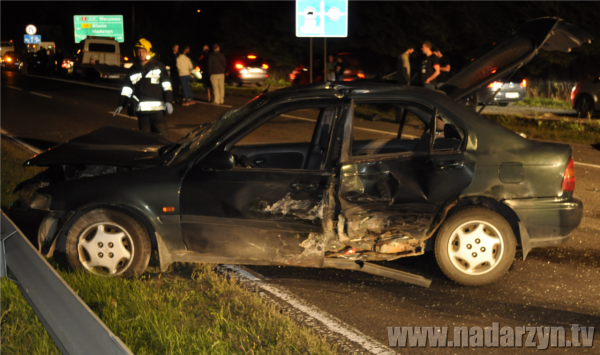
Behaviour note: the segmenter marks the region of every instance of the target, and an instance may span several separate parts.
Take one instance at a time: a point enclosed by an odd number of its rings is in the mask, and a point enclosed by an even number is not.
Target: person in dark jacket
[[[138,119],[138,123],[141,131],[158,133],[168,138],[168,132],[165,111],[169,114],[173,113],[172,99],[172,87],[166,67],[159,61],[153,57],[152,48],[150,42],[142,38],[138,41],[134,47],[134,51],[136,58],[135,62],[132,67],[128,70],[125,81],[125,85],[122,90],[119,105],[115,111],[114,115],[118,114],[128,104],[128,114],[131,116],[137,115]]]
[[[62,66],[64,58],[64,54],[61,49],[57,49],[57,51],[55,55],[55,59],[56,65],[55,63],[56,69],[56,73],[61,74],[62,70]]]
[[[425,41],[422,46],[421,50],[426,57],[423,61],[421,67],[421,83],[423,87],[431,89],[435,89],[436,79],[440,72],[440,68],[439,61],[438,57],[434,55],[431,49],[432,45],[430,41]]]
[[[170,79],[172,87],[173,93],[173,102],[179,103],[179,89],[180,85],[179,78],[179,74],[177,68],[177,59],[180,54],[179,51],[179,44],[173,44],[172,52],[169,57],[169,61]]]
[[[344,79],[344,74],[345,66],[341,57],[337,57],[337,62],[335,65],[335,81],[343,81]]]
[[[220,46],[217,44],[213,44],[213,53],[209,54],[208,67],[209,65],[210,79],[212,84],[214,95],[214,104],[224,104],[224,84],[226,68],[226,60],[224,55],[220,51]]]
[[[433,54],[438,57],[440,69],[440,73],[436,79],[437,83],[436,84],[436,88],[441,87],[450,77],[451,66],[449,58],[441,53],[440,49],[435,46],[432,50]]]
[[[212,85],[210,80],[209,67],[209,45],[204,45],[202,54],[199,59],[199,64],[201,72],[203,85],[207,93],[208,102],[211,102],[211,95]]]

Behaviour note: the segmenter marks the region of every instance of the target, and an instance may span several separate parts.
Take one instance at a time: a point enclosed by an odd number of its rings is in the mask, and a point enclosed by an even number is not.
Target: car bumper
[[[508,87],[507,88],[503,87],[500,92],[497,93],[491,101],[498,103],[503,103],[514,102],[523,100],[526,96],[526,88],[521,87],[517,86],[512,88]],[[480,103],[484,103],[489,102],[495,90],[491,88],[486,88],[481,90],[478,94]]]
[[[579,226],[582,218],[583,210],[583,205],[581,200],[573,197],[563,199],[555,198],[521,199],[509,200],[503,201],[515,212],[526,229],[531,242],[531,247],[544,247],[563,244],[568,240],[572,231]]]

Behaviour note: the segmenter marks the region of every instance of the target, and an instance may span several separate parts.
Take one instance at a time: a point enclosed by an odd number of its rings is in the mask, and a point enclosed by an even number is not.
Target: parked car
[[[267,72],[269,66],[264,59],[260,58],[252,54],[248,54],[250,55],[229,57],[226,62],[227,68],[226,76],[225,80],[228,85],[234,85],[241,86],[247,84],[253,84],[262,85],[269,76]]]
[[[8,70],[18,70],[21,65],[21,56],[20,54],[13,51],[10,51],[5,53],[2,57],[2,67],[3,67]]]
[[[478,101],[479,104],[496,104],[502,106],[507,106],[510,102],[522,101],[527,95],[527,80],[523,78],[515,79],[511,77],[510,81],[502,80],[495,81],[489,84],[477,93]]]
[[[593,118],[599,116],[600,108],[600,73],[594,77],[579,83],[573,87],[571,95],[571,105],[577,112],[579,117],[589,117]]]
[[[46,212],[38,237],[40,251],[48,255],[54,250],[64,251],[72,267],[110,276],[145,272],[153,245],[158,251],[162,271],[173,262],[202,262],[368,270],[368,262],[416,256],[433,249],[439,266],[450,279],[469,286],[494,282],[507,272],[513,261],[517,244],[521,244],[524,259],[532,248],[564,244],[582,219],[583,203],[574,196],[575,172],[570,145],[528,140],[460,104],[460,100],[531,60],[543,48],[566,51],[592,38],[589,34],[559,19],[545,18],[528,22],[509,39],[442,86],[446,94],[422,88],[364,81],[311,84],[262,94],[209,123],[198,127],[174,144],[157,134],[107,126],[63,143],[26,161],[25,166],[48,166],[46,171],[18,185],[19,200],[11,206],[12,213]],[[302,117],[300,112],[312,112],[312,118]],[[282,127],[289,127],[288,134],[281,134]]]
[[[76,54],[74,65],[74,72],[76,76],[92,80],[103,79],[124,79],[126,75],[127,70],[123,62],[124,58],[121,54],[120,49],[120,44],[113,38],[107,37],[87,36],[85,40],[81,41],[78,45],[79,48]]]

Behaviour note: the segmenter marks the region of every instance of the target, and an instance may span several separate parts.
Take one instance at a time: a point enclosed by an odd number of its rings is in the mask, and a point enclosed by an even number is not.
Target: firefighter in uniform
[[[158,133],[168,138],[168,133],[165,110],[168,114],[172,114],[173,110],[172,101],[173,101],[172,88],[168,73],[165,67],[161,62],[154,58],[151,43],[145,39],[141,38],[135,45],[134,50],[135,62],[132,67],[128,70],[124,86],[121,93],[120,102],[113,116],[121,112],[122,108],[128,106],[128,116],[137,116],[139,125],[141,131]]]

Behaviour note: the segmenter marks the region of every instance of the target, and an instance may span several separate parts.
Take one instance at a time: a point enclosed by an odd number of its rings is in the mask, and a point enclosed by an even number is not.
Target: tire
[[[592,98],[587,94],[583,94],[578,99],[576,107],[579,118],[587,118],[588,116],[592,118],[596,117],[597,112],[594,107],[594,102]]]
[[[71,227],[67,236],[66,245],[67,260],[72,267],[77,270],[85,270],[101,276],[116,276],[120,275],[129,276],[142,274],[148,266],[151,254],[151,244],[147,230],[142,224],[130,216],[118,211],[107,209],[97,209],[84,213]]]
[[[510,104],[506,102],[502,102],[498,104],[500,105],[498,106],[505,107],[509,105]]]
[[[502,277],[508,270],[512,264],[516,249],[516,239],[510,225],[501,215],[487,208],[475,206],[460,209],[445,221],[438,232],[435,244],[435,252],[437,263],[446,276],[457,283],[468,286],[475,286],[493,283]]]

